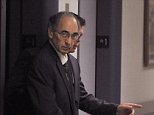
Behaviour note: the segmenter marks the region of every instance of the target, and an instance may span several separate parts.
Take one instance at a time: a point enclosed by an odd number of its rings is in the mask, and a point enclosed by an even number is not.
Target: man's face
[[[80,39],[76,40],[73,40],[72,43],[71,47],[72,46],[70,49],[70,52],[68,53],[74,53],[76,49],[79,45],[80,43]],[[80,35],[81,38],[84,32],[84,26],[82,26],[79,31]]]
[[[78,25],[76,19],[73,17],[67,16],[63,16],[65,17],[62,17],[58,25],[58,27],[56,31],[51,31],[50,29],[51,34],[50,34],[48,30],[48,33],[49,37],[52,41],[54,45],[57,50],[58,51],[64,55],[68,53],[69,53],[72,43],[75,40],[72,38],[78,37],[79,34],[78,29]],[[52,38],[50,35],[52,34]]]

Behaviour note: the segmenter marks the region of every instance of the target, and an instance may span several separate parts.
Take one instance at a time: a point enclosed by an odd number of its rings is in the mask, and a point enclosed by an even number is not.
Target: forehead
[[[58,26],[58,30],[60,31],[64,30],[72,32],[77,32],[79,27],[78,28],[78,24],[76,18],[72,16],[63,16],[60,20]]]

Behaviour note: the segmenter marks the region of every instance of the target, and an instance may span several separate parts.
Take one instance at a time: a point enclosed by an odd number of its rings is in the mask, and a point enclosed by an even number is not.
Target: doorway
[[[47,30],[47,25],[49,16],[53,14],[58,11],[58,0],[52,0],[54,1],[48,0],[37,0],[37,3],[36,0],[7,0],[6,15],[6,82],[11,73],[11,71],[19,55],[24,49],[29,48],[33,48],[41,46],[47,39],[47,34],[46,36]],[[53,6],[55,7],[50,7]]]
[[[4,0],[0,1],[2,7],[1,8],[1,19],[1,28],[2,28],[1,32],[0,47],[1,47],[0,52],[0,65],[1,63],[0,70],[0,115],[4,115],[4,103],[5,85],[8,81],[8,78],[10,78],[12,74],[12,69],[16,63],[20,54],[27,48],[31,48],[40,47],[47,39],[46,32],[47,34],[47,25],[49,16],[57,12],[58,10],[58,0],[36,0],[7,0]],[[53,6],[55,7],[50,7]]]

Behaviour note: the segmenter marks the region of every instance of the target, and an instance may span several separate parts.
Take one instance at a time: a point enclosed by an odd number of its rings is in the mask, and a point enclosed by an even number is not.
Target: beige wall
[[[143,67],[143,28],[144,18],[143,20],[144,14],[144,0],[123,0],[122,15],[122,56],[121,75],[121,101],[124,102],[134,102],[141,103],[150,101],[154,101],[154,68],[150,69],[147,69]],[[145,106],[142,110],[146,108]],[[153,108],[152,106],[151,111]]]
[[[96,53],[95,49],[96,39],[95,41],[96,33],[96,1],[94,0],[80,0],[79,9],[80,7],[79,13],[82,17],[86,19],[86,25],[85,32],[81,40],[79,50],[79,60],[81,71],[81,77],[86,89],[89,93],[95,94],[95,57]],[[80,115],[87,115],[89,114],[80,111]]]

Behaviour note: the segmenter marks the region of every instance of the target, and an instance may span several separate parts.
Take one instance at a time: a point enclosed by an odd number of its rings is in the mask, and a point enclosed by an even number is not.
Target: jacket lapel
[[[47,48],[47,50],[48,48],[50,52],[51,50],[50,54],[54,54],[55,55],[51,55],[55,60],[57,64],[58,71],[59,71],[62,78],[66,87],[68,93],[71,100],[71,96],[69,88],[68,82],[65,75],[65,72],[61,63],[59,57],[57,53],[53,47],[49,42],[48,40],[46,44]]]
[[[69,96],[70,103],[72,107],[72,111],[74,114],[74,109],[73,102],[74,102],[71,96],[72,96],[70,88],[68,81],[66,77],[66,74],[64,70],[63,65],[62,65],[58,55],[57,53],[51,44],[48,42],[47,44],[49,45],[46,45],[51,47],[47,47],[50,49],[51,53],[50,54],[54,53],[54,55],[50,55],[55,59],[57,68],[58,72],[59,70],[60,75],[62,78],[64,83]]]

